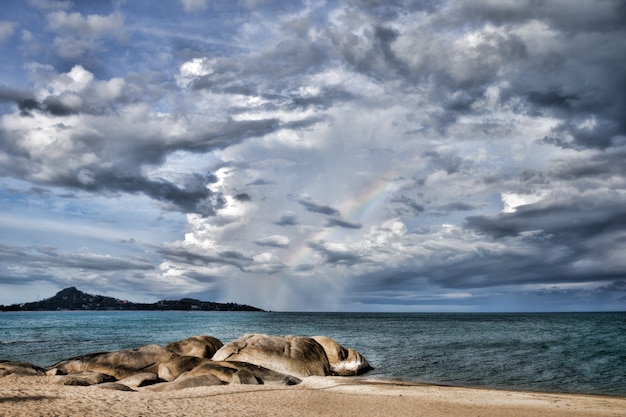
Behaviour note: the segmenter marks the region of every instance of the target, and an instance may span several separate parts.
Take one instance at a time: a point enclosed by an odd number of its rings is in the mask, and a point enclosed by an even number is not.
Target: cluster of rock
[[[225,345],[219,340],[210,336],[195,336],[163,346],[149,345],[129,350],[89,354],[64,360],[46,369],[27,363],[0,361],[0,376],[11,374],[24,375],[50,375],[55,383],[66,385],[97,386],[101,388],[124,390],[134,390],[141,388],[158,391],[166,391],[201,386],[229,384],[270,384],[293,385],[300,383],[302,377],[335,375],[344,376],[358,375],[372,369],[367,360],[358,352],[350,348],[345,348],[335,341],[327,337],[274,336],[262,334],[247,334]]]

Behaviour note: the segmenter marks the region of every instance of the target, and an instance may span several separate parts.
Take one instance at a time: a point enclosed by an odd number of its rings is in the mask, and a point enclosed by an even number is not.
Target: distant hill
[[[193,311],[265,311],[252,306],[233,303],[222,303],[202,301],[189,298],[185,298],[178,300],[162,300],[155,303],[135,303],[110,297],[85,293],[73,287],[69,287],[62,290],[52,297],[40,301],[6,306],[0,306],[0,311],[44,311],[67,310],[147,310],[163,311],[170,310]]]

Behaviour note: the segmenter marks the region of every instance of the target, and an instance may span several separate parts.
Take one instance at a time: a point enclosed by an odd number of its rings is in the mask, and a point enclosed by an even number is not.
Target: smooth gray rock
[[[118,379],[122,379],[139,372],[143,372],[148,371],[156,373],[159,363],[166,361],[178,355],[158,345],[147,345],[135,349],[110,352],[94,353],[71,358],[60,362],[52,366],[51,369],[56,368],[57,372],[67,374],[71,374],[86,371],[91,371],[110,375]]]
[[[325,376],[331,374],[330,364],[324,350],[320,344],[312,338],[295,336],[274,336],[263,334],[247,334],[232,342],[226,344],[213,356],[212,361],[234,361],[251,363],[278,372],[299,377],[316,376]]]
[[[167,344],[165,348],[181,356],[194,356],[202,358],[211,358],[224,344],[218,339],[210,336],[202,335],[194,336],[178,341]]]
[[[14,374],[21,376],[40,376],[45,375],[46,370],[42,368],[27,362],[16,362],[4,360],[0,360],[0,376],[4,376]]]

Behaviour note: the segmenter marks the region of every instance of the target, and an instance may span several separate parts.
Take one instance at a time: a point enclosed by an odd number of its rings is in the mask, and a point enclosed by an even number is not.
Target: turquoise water
[[[164,312],[21,312],[17,313],[0,313],[0,359],[27,361],[42,366],[48,366],[62,359],[86,353],[132,348],[151,343],[164,344],[198,334],[212,335],[226,343],[246,333],[265,333],[279,335],[326,335],[362,353],[375,368],[366,377],[395,378],[417,382],[556,392],[583,393],[626,396],[626,313],[488,314],[418,314],[330,313]]]

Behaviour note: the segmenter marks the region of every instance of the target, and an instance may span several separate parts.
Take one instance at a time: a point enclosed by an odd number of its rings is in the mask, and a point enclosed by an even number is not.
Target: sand
[[[9,375],[0,379],[0,416],[205,416],[359,416],[453,416],[471,417],[544,416],[626,416],[626,398],[538,393],[424,385],[334,377],[309,377],[297,386],[262,385],[258,386],[234,385],[193,388],[169,392],[151,392],[141,388],[138,392],[113,391],[94,387],[78,387],[52,384],[50,377]]]

